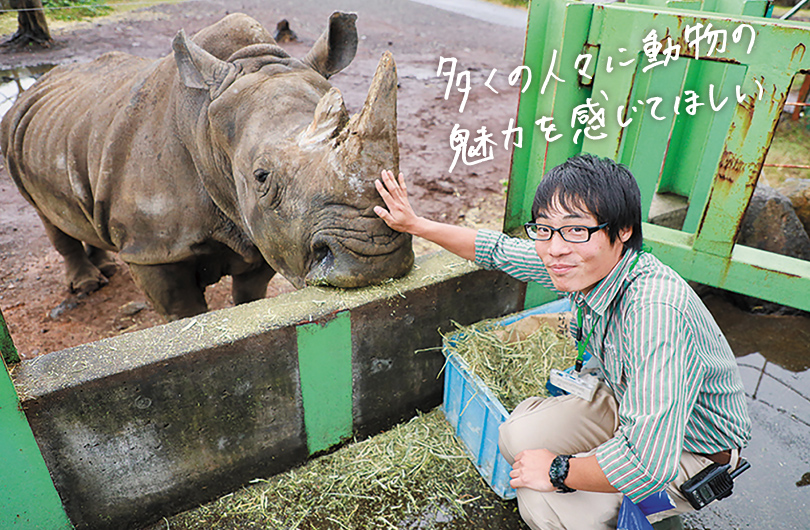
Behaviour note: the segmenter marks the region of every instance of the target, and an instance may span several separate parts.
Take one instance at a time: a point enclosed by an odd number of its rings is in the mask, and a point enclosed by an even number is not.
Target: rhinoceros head
[[[363,108],[350,118],[339,90],[328,83],[327,78],[346,67],[354,57],[357,41],[354,15],[334,13],[329,26],[303,60],[292,59],[272,41],[246,46],[222,61],[179,33],[174,42],[175,57],[183,84],[189,88],[203,90],[210,101],[202,141],[211,144],[210,158],[217,170],[202,170],[204,185],[221,210],[249,235],[268,263],[297,286],[312,284],[352,287],[368,285],[408,273],[414,261],[410,235],[393,232],[372,210],[382,203],[373,183],[383,169],[398,171],[399,162],[396,129],[396,72],[393,57],[387,51],[380,61]]]

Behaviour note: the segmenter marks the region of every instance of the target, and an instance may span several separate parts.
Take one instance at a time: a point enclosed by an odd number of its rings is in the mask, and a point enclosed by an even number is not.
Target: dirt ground
[[[507,74],[522,62],[523,35],[519,30],[493,34],[490,26],[470,19],[459,25],[457,16],[426,8],[421,18],[404,20],[397,12],[397,2],[343,2],[340,9],[358,12],[359,50],[352,65],[330,81],[342,91],[350,113],[361,108],[380,54],[389,48],[397,61],[399,76],[398,124],[401,166],[408,179],[413,205],[418,212],[430,218],[481,227],[500,228],[510,161],[501,132],[516,114],[518,90],[508,85]],[[163,323],[134,284],[124,263],[106,287],[83,298],[70,294],[64,284],[61,259],[47,239],[36,212],[17,191],[4,166],[0,164],[0,308],[22,359]],[[169,53],[172,36],[182,27],[190,34],[220,19],[229,12],[242,11],[262,22],[271,32],[279,20],[287,18],[300,41],[283,45],[292,56],[303,57],[325,26],[332,9],[328,1],[225,2],[189,0],[181,3],[157,5],[124,14],[78,23],[52,30],[56,43],[48,50],[0,50],[0,68],[89,61],[107,51],[119,50],[154,59]],[[454,154],[449,145],[450,132],[456,123],[472,132],[485,125],[497,143],[493,160],[469,167],[459,162],[451,174],[449,170]],[[463,113],[459,112],[461,94],[455,91],[445,100],[446,78],[435,75],[440,56],[458,58],[458,68],[471,70],[473,87]],[[231,306],[229,277],[206,290],[211,310]],[[269,284],[268,297],[294,289],[279,275]],[[492,67],[499,70],[491,85],[499,94],[482,87]],[[435,249],[423,241],[414,241],[418,256]]]

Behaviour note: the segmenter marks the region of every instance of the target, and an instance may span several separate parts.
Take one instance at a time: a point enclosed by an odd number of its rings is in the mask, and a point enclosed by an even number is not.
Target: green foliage
[[[810,143],[810,120],[806,109],[798,121],[793,122],[788,115],[784,115],[775,131],[771,145],[767,154],[762,174],[769,185],[779,188],[789,179],[810,179],[810,154],[808,147]]]
[[[94,17],[103,15],[112,11],[112,8],[104,3],[104,0],[43,0],[43,5],[47,17],[55,19],[68,21]]]

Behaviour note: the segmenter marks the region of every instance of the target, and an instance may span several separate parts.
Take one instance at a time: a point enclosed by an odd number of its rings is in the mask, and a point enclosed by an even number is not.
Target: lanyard
[[[579,305],[577,313],[577,338],[576,336],[578,353],[575,363],[575,369],[577,373],[581,372],[583,365],[585,351],[589,343],[592,334],[598,321],[598,315],[584,341],[582,340],[583,330],[583,307]],[[634,259],[628,271],[628,275],[636,265],[644,250],[640,250]]]
[[[583,308],[580,306],[577,313],[577,346],[578,354],[575,363],[575,369],[577,373],[581,372],[583,365],[584,354],[598,320],[594,322],[584,341],[582,340],[583,328]]]

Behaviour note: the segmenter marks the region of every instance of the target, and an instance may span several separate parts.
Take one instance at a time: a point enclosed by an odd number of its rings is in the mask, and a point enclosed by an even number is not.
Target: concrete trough
[[[267,477],[300,464],[314,454],[328,450],[353,437],[373,434],[442,402],[440,331],[452,331],[452,320],[464,325],[523,309],[526,286],[496,272],[486,271],[442,251],[419,259],[409,276],[383,285],[353,291],[314,287],[49,354],[22,363],[15,372],[15,383],[23,407],[68,515],[76,528],[134,529],[223,495],[258,477]]]

